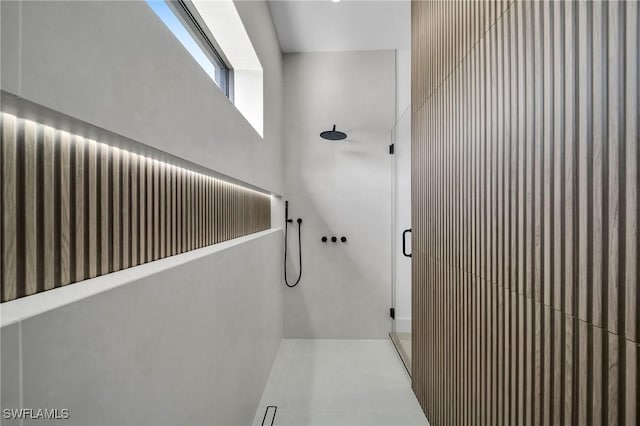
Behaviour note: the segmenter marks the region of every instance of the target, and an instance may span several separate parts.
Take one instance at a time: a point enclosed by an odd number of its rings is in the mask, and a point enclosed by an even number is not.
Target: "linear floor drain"
[[[275,418],[276,416],[277,406],[267,406],[263,419],[262,424],[262,426],[273,426],[274,424]]]

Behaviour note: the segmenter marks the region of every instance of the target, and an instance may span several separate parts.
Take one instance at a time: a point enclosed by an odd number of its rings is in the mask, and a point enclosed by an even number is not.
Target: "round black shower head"
[[[340,132],[341,131],[336,131],[336,127],[334,124],[332,130],[321,132],[320,135],[323,139],[330,140],[342,140],[346,138],[347,137],[346,133]]]

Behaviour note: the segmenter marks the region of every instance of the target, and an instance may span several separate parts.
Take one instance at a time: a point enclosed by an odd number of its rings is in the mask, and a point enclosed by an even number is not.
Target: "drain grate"
[[[277,406],[267,406],[265,412],[262,423],[262,426],[273,426],[274,424],[275,419],[277,410]]]

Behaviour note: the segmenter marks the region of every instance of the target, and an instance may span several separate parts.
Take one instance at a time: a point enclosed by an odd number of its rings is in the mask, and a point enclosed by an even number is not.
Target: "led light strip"
[[[2,302],[32,294],[263,230],[270,228],[270,195],[210,176],[14,116],[3,112],[0,123],[2,138]]]

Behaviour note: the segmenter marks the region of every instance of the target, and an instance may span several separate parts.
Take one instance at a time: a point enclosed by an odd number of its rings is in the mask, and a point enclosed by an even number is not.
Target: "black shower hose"
[[[287,287],[292,288],[296,286],[300,282],[302,275],[302,266],[301,233],[301,227],[302,219],[299,218],[297,221],[298,225],[298,232],[299,254],[299,275],[297,279],[294,284],[289,284],[287,277],[287,259],[288,225],[288,221],[285,222],[285,240],[284,263],[284,273],[285,283]]]

